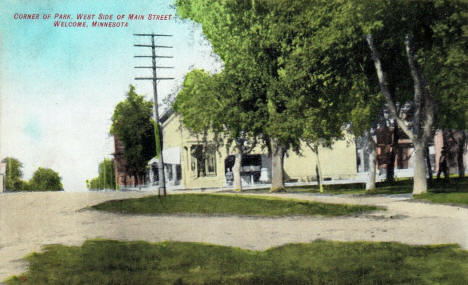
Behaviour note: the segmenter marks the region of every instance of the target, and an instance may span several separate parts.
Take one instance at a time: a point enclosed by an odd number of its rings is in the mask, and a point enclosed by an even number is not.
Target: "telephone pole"
[[[166,196],[166,189],[164,167],[162,136],[162,128],[160,124],[159,117],[158,104],[157,81],[160,80],[172,80],[175,78],[167,77],[157,77],[157,69],[164,69],[172,68],[174,67],[162,66],[158,66],[156,62],[156,58],[173,58],[173,56],[158,56],[156,53],[156,48],[172,48],[172,46],[155,45],[155,37],[170,37],[173,35],[161,34],[156,34],[152,33],[150,34],[134,34],[134,36],[145,37],[151,37],[151,45],[135,44],[134,47],[150,47],[152,51],[152,55],[147,55],[135,56],[135,58],[152,58],[152,66],[135,66],[135,68],[147,68],[152,69],[152,77],[136,77],[135,80],[151,80],[153,83],[154,105],[153,109],[153,113],[155,124],[159,133],[159,139],[160,151],[158,159],[158,172],[159,182],[158,195],[161,195],[161,190],[163,191],[163,195]]]

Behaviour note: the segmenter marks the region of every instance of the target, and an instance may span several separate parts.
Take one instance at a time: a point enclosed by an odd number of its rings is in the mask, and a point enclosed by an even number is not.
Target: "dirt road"
[[[204,216],[167,216],[121,215],[81,209],[107,200],[143,196],[153,194],[139,192],[93,193],[42,192],[44,193],[12,193],[0,194],[0,281],[9,276],[25,271],[27,265],[21,258],[34,251],[40,251],[43,245],[55,243],[70,245],[79,245],[88,238],[103,238],[123,240],[145,240],[154,242],[168,240],[205,242],[261,250],[286,243],[301,242],[308,242],[318,239],[326,239],[346,241],[368,240],[373,241],[397,241],[410,244],[424,244],[457,243],[468,250],[468,208],[410,201],[405,197],[334,197],[303,194],[277,194],[282,197],[313,200],[332,203],[372,204],[386,207],[388,211],[383,211],[344,217],[299,217],[265,218],[229,216],[208,217]]]

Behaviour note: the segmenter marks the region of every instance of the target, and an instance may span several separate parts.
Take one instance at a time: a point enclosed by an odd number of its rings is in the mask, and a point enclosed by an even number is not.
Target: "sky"
[[[19,159],[23,164],[24,179],[28,181],[39,166],[51,168],[61,175],[65,191],[86,191],[86,180],[98,176],[98,162],[110,157],[114,150],[113,140],[109,133],[113,111],[117,103],[124,100],[130,84],[135,85],[137,93],[145,95],[148,100],[153,98],[151,81],[136,81],[134,77],[151,77],[151,69],[133,69],[139,65],[151,65],[151,58],[134,58],[134,55],[150,55],[151,49],[132,46],[136,44],[149,44],[150,38],[132,36],[135,33],[151,33],[170,34],[174,36],[157,39],[157,44],[173,46],[173,49],[158,49],[159,55],[173,55],[174,59],[161,59],[161,65],[174,66],[174,70],[160,69],[158,76],[172,77],[176,80],[158,82],[159,105],[167,104],[167,98],[173,96],[181,86],[185,74],[196,67],[213,72],[221,68],[220,61],[213,53],[209,44],[203,37],[200,26],[190,21],[178,19],[171,0],[110,1],[106,0],[48,0],[44,1],[26,0],[21,1],[1,0],[0,5],[0,159],[9,156]],[[71,14],[73,23],[77,13],[104,14],[114,14],[114,21],[117,14],[145,14],[145,20],[135,21],[124,19],[129,27],[117,28],[100,28],[54,27],[54,18],[55,14]],[[22,14],[51,14],[51,19],[27,20],[15,19],[15,13]],[[161,21],[147,21],[147,14],[171,14],[171,20]]]

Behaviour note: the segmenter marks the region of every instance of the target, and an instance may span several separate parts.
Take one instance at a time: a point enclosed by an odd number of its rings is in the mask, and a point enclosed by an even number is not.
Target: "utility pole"
[[[173,56],[160,56],[156,55],[156,48],[172,48],[172,46],[155,45],[155,37],[169,37],[173,35],[160,34],[156,34],[152,33],[150,34],[134,34],[134,36],[151,37],[151,45],[136,44],[133,46],[140,47],[151,47],[152,51],[152,55],[134,56],[137,58],[152,58],[152,66],[135,66],[135,68],[148,68],[152,69],[152,77],[136,77],[135,80],[152,80],[153,84],[154,104],[153,113],[155,124],[159,133],[160,147],[160,151],[158,159],[158,172],[159,182],[158,195],[161,196],[161,190],[163,191],[163,195],[166,196],[166,189],[164,167],[163,151],[162,138],[162,128],[160,124],[159,117],[158,105],[157,82],[159,80],[172,80],[175,78],[165,77],[157,77],[157,69],[168,68],[172,68],[174,67],[162,66],[157,66],[156,62],[156,58],[173,58]]]

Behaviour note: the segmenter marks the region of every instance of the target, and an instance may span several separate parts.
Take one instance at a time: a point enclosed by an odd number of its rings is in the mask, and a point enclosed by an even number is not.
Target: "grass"
[[[381,209],[379,207],[360,205],[330,204],[306,201],[268,197],[233,195],[199,194],[181,194],[179,195],[169,195],[163,198],[157,196],[129,199],[108,201],[91,207],[98,210],[129,214],[195,214],[218,215],[263,216],[278,216],[311,215],[337,216]]]
[[[429,193],[418,195],[415,196],[416,199],[425,200],[435,203],[450,204],[459,204],[468,205],[468,193],[464,192],[466,193]]]
[[[399,179],[391,183],[385,182],[376,182],[377,190],[377,194],[392,194],[411,193],[412,189],[412,180],[408,179]],[[365,183],[356,182],[358,183],[342,184],[327,184],[323,185],[325,195],[326,194],[331,194],[335,195],[346,194],[365,194]],[[317,185],[308,185],[302,186],[286,186],[286,193],[320,193]],[[271,190],[264,188],[259,188],[257,189],[249,189],[242,192],[244,193],[267,193]]]
[[[429,187],[429,192],[434,194],[447,193],[464,193],[468,192],[468,177],[464,178],[453,177],[448,181],[434,179],[433,183]],[[376,194],[399,194],[412,193],[413,181],[410,177],[404,179],[400,179],[393,182],[377,182]],[[350,184],[346,184],[324,185],[324,193],[337,195],[340,194],[365,194],[365,183],[354,183]],[[298,186],[286,187],[287,193],[319,193],[318,186],[314,185],[308,186]],[[256,192],[254,193],[268,192],[270,189],[255,189],[244,191],[247,192]]]
[[[434,179],[432,185],[429,185],[429,189],[427,194],[417,195],[413,198],[428,200],[437,203],[449,203],[468,204],[468,178],[452,178],[448,181]],[[393,194],[412,193],[413,182],[411,178],[406,180],[396,181],[392,183],[383,182],[377,185],[376,192],[378,194]]]
[[[468,205],[468,178],[452,178],[447,182],[443,181],[434,185],[429,191],[428,193],[417,195],[413,198],[430,201],[436,203],[453,204],[457,204]]]
[[[6,284],[468,284],[468,253],[455,245],[421,246],[412,246],[390,242],[379,243],[367,242],[342,242],[320,241],[304,244],[291,244],[269,249],[265,251],[253,251],[236,248],[197,243],[177,242],[150,243],[146,242],[125,242],[105,240],[89,240],[79,247],[74,246],[52,245],[46,246],[44,252],[31,254],[26,259],[30,265],[27,273],[7,279]]]

